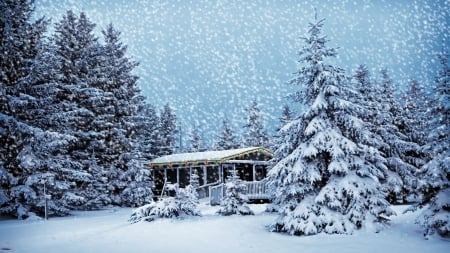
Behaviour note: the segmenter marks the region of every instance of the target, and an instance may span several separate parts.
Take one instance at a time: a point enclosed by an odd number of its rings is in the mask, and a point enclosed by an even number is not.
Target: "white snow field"
[[[52,218],[47,221],[39,220],[30,221],[0,220],[0,253],[12,252],[79,253],[85,252],[104,253],[122,252],[137,253],[142,252],[157,253],[161,252],[194,253],[202,252],[225,253],[258,252],[256,253],[274,252],[278,253],[291,252],[307,253],[312,252],[352,252],[365,253],[372,252],[395,253],[406,252],[410,253],[419,252],[433,253],[450,252],[450,242],[434,236],[426,241],[422,235],[422,229],[413,222],[418,213],[401,214],[406,206],[394,207],[398,215],[392,219],[391,226],[378,233],[366,231],[358,231],[352,235],[329,235],[321,234],[313,236],[299,237],[269,232],[266,226],[274,220],[276,215],[263,212],[265,205],[249,205],[255,212],[256,216],[218,216],[214,214],[218,207],[210,207],[202,202],[201,209],[204,216],[181,220],[159,220],[152,222],[142,222],[130,225],[127,220],[133,210],[129,208],[123,208],[99,211],[79,212],[74,212],[72,216],[60,218]]]

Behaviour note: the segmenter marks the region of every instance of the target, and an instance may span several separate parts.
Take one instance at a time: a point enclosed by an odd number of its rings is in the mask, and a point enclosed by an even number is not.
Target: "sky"
[[[338,47],[338,57],[331,62],[346,71],[349,76],[359,64],[366,64],[374,77],[378,77],[380,68],[387,68],[398,89],[403,89],[411,78],[416,78],[426,87],[431,86],[439,66],[436,55],[444,50],[449,51],[450,0],[317,0],[296,1],[292,0],[212,0],[185,1],[181,0],[154,1],[146,0],[36,0],[36,17],[45,16],[57,22],[68,9],[78,12],[83,11],[97,25],[96,31],[101,38],[101,30],[111,23],[122,32],[122,40],[128,47],[128,55],[140,63],[135,72],[140,78],[138,83],[148,101],[159,109],[168,102],[175,110],[182,133],[183,146],[187,145],[187,136],[194,126],[198,128],[209,145],[219,131],[223,117],[229,118],[236,132],[241,133],[247,115],[245,111],[255,99],[258,103],[270,134],[277,126],[283,104],[289,104],[295,112],[298,107],[285,97],[296,88],[287,84],[298,68],[297,55],[303,44],[300,38],[306,36],[309,22],[314,20],[315,8],[319,19],[325,18],[324,33],[329,40],[329,47]]]

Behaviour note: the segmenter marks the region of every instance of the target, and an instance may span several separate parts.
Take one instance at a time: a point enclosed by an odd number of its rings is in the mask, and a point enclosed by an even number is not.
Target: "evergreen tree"
[[[38,45],[43,37],[48,21],[41,17],[32,23],[34,0],[4,0],[0,2],[0,28],[0,77],[1,83],[6,87],[5,92],[10,95],[14,93],[14,89],[9,89],[14,87],[19,81],[19,80],[27,75],[30,67],[39,49]],[[0,106],[5,105],[0,103]]]
[[[29,87],[28,81],[34,81],[29,78],[33,73],[42,72],[35,79],[40,81],[53,74],[45,68],[48,64],[40,66],[41,59],[51,60],[45,43],[42,38],[47,22],[42,18],[33,23],[30,22],[34,1],[2,1],[0,5],[2,14],[0,26],[2,35],[0,42],[0,47],[2,51],[1,90],[3,102],[0,106],[0,137],[2,145],[0,158],[2,166],[2,197],[1,212],[23,218],[37,213],[42,214],[44,197],[42,179],[47,183],[47,193],[53,195],[49,203],[49,213],[60,215],[68,213],[68,208],[84,201],[82,197],[77,196],[68,191],[74,178],[90,181],[89,176],[77,171],[78,164],[66,158],[65,153],[73,146],[76,139],[70,135],[52,132],[38,124],[37,115],[43,115],[42,106],[46,106],[50,99],[44,100],[37,96],[39,92],[51,95],[51,90],[36,86]]]
[[[239,144],[237,143],[235,134],[230,125],[229,121],[227,117],[225,117],[222,122],[222,125],[221,130],[217,138],[219,138],[218,139],[215,145],[215,149],[218,150],[226,150],[235,149],[239,147]]]
[[[174,149],[175,143],[175,134],[177,133],[176,124],[176,117],[171,107],[167,104],[166,104],[160,114],[160,118],[159,135],[160,138],[159,143],[159,150],[157,154],[159,156],[167,155],[172,154]]]
[[[402,116],[403,120],[401,123],[401,130],[403,134],[407,136],[407,140],[416,143],[422,147],[426,142],[427,112],[429,105],[429,96],[425,92],[422,86],[418,81],[413,79],[410,82],[402,100],[403,104],[402,108]],[[419,153],[415,155],[421,157],[424,155]]]
[[[422,167],[418,177],[420,178],[419,189],[423,194],[422,201],[414,208],[426,206],[418,221],[425,227],[425,236],[427,237],[437,232],[440,236],[448,237],[450,233],[450,155],[450,69],[448,65],[448,55],[443,53],[439,56],[442,67],[438,73],[435,84],[435,98],[432,102],[432,107],[430,115],[429,126],[430,131],[427,137],[427,142],[423,149],[428,155],[428,159]]]
[[[194,127],[189,135],[189,137],[190,147],[188,151],[191,152],[197,152],[204,151],[204,149],[202,143],[202,139],[200,135],[198,127],[194,126]]]
[[[388,200],[393,203],[408,201],[414,201],[418,198],[416,189],[414,189],[416,180],[415,174],[418,168],[423,162],[414,155],[420,152],[420,145],[409,140],[402,132],[403,127],[401,123],[406,121],[401,114],[401,107],[394,96],[394,92],[393,83],[388,74],[387,70],[383,69],[381,72],[381,83],[378,90],[379,94],[383,94],[383,96],[378,96],[378,103],[374,119],[377,119],[375,132],[379,134],[383,139],[382,144],[379,148],[387,161],[388,173],[386,187],[389,193]]]
[[[155,109],[153,105],[145,104],[140,109],[138,115],[133,118],[134,127],[135,131],[134,140],[134,147],[136,151],[136,156],[149,161],[154,159],[158,151],[159,129],[159,118]]]
[[[246,110],[248,113],[247,123],[244,126],[245,130],[244,137],[244,145],[248,147],[257,147],[259,146],[264,147],[268,147],[270,143],[269,142],[269,138],[267,133],[264,128],[262,117],[261,113],[259,109],[256,101],[253,101],[252,105]]]
[[[25,136],[21,135],[16,131],[7,131],[7,129],[11,129],[11,125],[23,125],[15,118],[14,105],[20,104],[21,100],[17,98],[20,93],[16,87],[20,79],[27,75],[39,49],[39,44],[43,37],[48,22],[43,18],[37,19],[34,23],[32,20],[34,1],[22,0],[16,1],[10,0],[0,1],[0,99],[0,161],[1,167],[5,170],[1,175],[9,175],[3,177],[2,190],[4,195],[8,195],[9,189],[6,185],[16,184],[21,179],[16,177],[19,169],[17,157],[23,147]],[[33,136],[28,135],[30,139]]]
[[[280,124],[281,125],[277,128],[277,132],[278,131],[284,126],[292,120],[294,119],[293,113],[288,105],[284,105],[283,108],[281,117],[279,118]]]
[[[228,179],[228,181],[225,185],[225,195],[221,202],[221,206],[217,213],[217,214],[227,216],[235,214],[244,215],[254,215],[254,212],[249,208],[247,204],[246,204],[248,200],[245,194],[246,190],[246,186],[239,177],[236,170],[233,170],[232,175]]]
[[[361,106],[348,100],[348,92],[355,92],[348,84],[342,70],[326,63],[328,59],[336,56],[337,51],[326,47],[327,38],[321,35],[323,20],[316,21],[309,26],[308,37],[304,39],[305,45],[299,54],[301,67],[290,84],[302,86],[290,96],[304,108],[300,116],[283,127],[280,131],[281,141],[275,152],[274,165],[269,172],[269,178],[276,191],[276,202],[281,204],[277,221],[272,226],[273,231],[284,232],[294,235],[308,235],[320,233],[349,233],[370,223],[384,221],[386,217],[393,213],[384,197],[380,180],[384,179],[386,168],[383,164],[383,159],[377,149],[369,146],[371,136],[364,123],[354,112]]]

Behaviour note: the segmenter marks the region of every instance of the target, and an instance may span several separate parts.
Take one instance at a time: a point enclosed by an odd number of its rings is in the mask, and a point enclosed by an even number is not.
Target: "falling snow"
[[[286,84],[297,67],[297,53],[301,42],[298,37],[305,36],[308,22],[314,19],[314,9],[317,9],[318,16],[326,19],[325,33],[333,46],[339,47],[339,55],[336,64],[350,73],[360,64],[366,64],[374,75],[382,68],[388,68],[398,86],[403,87],[412,76],[427,86],[433,81],[438,64],[436,54],[449,48],[449,38],[450,2],[445,0],[407,1],[366,0],[362,1],[330,0],[311,1],[269,0],[237,1],[229,0],[171,1],[119,0],[112,1],[66,0],[57,1],[37,0],[35,16],[50,16],[55,23],[67,10],[84,11],[96,25],[98,33],[111,22],[121,31],[124,43],[128,45],[130,55],[141,63],[135,73],[140,77],[139,84],[150,103],[160,108],[168,102],[175,109],[185,142],[192,127],[197,126],[207,140],[218,133],[221,120],[228,116],[234,128],[241,129],[245,122],[245,110],[254,99],[260,104],[269,129],[273,131],[290,87]]]

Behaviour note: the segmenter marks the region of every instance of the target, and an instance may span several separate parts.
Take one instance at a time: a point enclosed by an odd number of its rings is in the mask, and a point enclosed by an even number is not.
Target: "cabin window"
[[[217,182],[218,180],[219,182],[219,167],[217,166],[208,166],[207,169],[207,182],[208,184]]]

